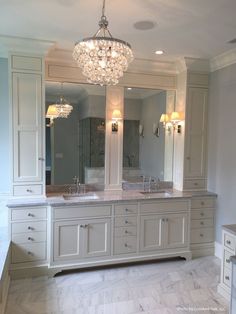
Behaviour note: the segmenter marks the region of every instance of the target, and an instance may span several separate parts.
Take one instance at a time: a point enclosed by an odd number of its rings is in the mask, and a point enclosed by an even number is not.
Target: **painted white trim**
[[[219,258],[220,259],[222,259],[222,244],[216,241],[215,242],[215,256]]]
[[[213,72],[228,66],[236,63],[236,48],[234,48],[213,58],[210,60],[210,64],[211,72]]]

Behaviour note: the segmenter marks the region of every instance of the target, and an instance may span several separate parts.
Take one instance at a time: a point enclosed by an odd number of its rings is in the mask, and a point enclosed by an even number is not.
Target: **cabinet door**
[[[168,214],[170,215],[166,215],[164,228],[163,233],[164,231],[164,236],[165,248],[170,249],[168,248],[173,248],[186,247],[188,244],[188,215],[186,214]]]
[[[153,251],[158,250],[163,248],[162,233],[162,229],[163,225],[162,218],[164,218],[160,215],[144,215],[146,216],[141,216],[140,225],[140,251]]]
[[[207,114],[207,97],[208,93],[207,89],[201,88],[188,88],[188,103],[186,121],[186,139],[185,162],[185,178],[199,177],[200,178],[205,177],[206,141]]]
[[[103,256],[110,255],[110,241],[111,233],[110,229],[111,223],[109,218],[103,219],[97,218],[99,219],[94,219],[84,220],[83,223],[83,239],[84,237],[83,244],[84,244],[83,257],[88,258],[86,257],[90,257]]]
[[[53,247],[53,261],[74,260],[82,257],[82,230],[81,226],[83,225],[83,221],[68,221],[64,222],[54,222]]]
[[[13,130],[14,154],[13,152],[14,160],[14,182],[35,182],[42,181],[43,173],[43,169],[42,162],[43,158],[42,139],[42,78],[40,74],[13,73],[12,82],[12,88],[13,96],[12,94],[13,108]]]

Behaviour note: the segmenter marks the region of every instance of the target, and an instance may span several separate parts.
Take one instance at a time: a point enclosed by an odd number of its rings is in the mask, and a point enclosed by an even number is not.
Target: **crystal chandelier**
[[[118,83],[118,79],[123,76],[123,72],[127,70],[129,64],[133,59],[133,55],[130,44],[120,39],[113,38],[108,28],[108,22],[105,13],[105,0],[103,0],[102,15],[99,24],[99,29],[93,37],[89,37],[77,42],[74,47],[73,56],[79,67],[82,68],[83,74],[87,77],[87,81],[90,83],[102,85],[115,85]]]

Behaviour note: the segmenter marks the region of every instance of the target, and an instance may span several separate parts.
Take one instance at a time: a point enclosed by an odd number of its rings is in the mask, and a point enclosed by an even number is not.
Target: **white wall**
[[[10,190],[10,146],[9,129],[10,131],[9,122],[9,106],[8,83],[8,60],[0,57],[0,194],[8,194]]]
[[[236,64],[234,64],[211,74],[210,78],[209,113],[209,125],[208,148],[208,189],[218,194],[216,210],[216,241],[221,243],[221,226],[224,224],[236,224]]]

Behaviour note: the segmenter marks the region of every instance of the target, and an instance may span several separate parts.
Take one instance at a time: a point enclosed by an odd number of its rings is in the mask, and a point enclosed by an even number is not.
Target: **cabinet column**
[[[122,179],[123,157],[123,120],[124,98],[124,91],[123,87],[115,86],[109,86],[106,90],[106,126],[105,149],[105,190],[122,190]],[[121,114],[122,120],[118,120],[118,129],[116,132],[112,131],[112,115],[115,110],[119,110]]]

